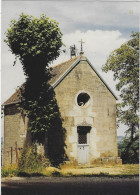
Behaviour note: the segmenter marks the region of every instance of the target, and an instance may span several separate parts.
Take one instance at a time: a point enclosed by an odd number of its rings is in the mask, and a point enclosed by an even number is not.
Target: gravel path
[[[139,179],[138,177],[128,178],[119,178],[97,177],[45,177],[21,178],[17,177],[19,178],[6,178],[2,179],[2,195],[95,195],[138,195],[139,193]]]

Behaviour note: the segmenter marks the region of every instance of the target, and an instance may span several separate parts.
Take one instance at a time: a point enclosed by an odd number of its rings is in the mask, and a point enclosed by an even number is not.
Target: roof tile
[[[78,55],[77,57],[75,57],[69,60],[57,65],[52,67],[52,72],[51,70],[52,76],[52,77],[49,82],[51,86],[52,85],[67,71],[67,70],[79,57]],[[20,90],[17,90],[13,95],[2,104],[3,106],[11,104],[14,104],[19,102],[18,91]]]

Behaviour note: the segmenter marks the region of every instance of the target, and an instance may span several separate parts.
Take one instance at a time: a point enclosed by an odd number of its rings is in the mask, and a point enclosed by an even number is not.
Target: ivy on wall
[[[20,111],[26,115],[29,119],[29,125],[28,129],[31,133],[32,141],[41,144],[43,144],[46,149],[46,156],[50,158],[50,161],[54,164],[59,164],[64,160],[65,156],[65,130],[62,126],[62,120],[57,103],[55,97],[55,93],[53,89],[49,84],[51,76],[49,64],[59,56],[61,51],[62,41],[62,34],[60,30],[56,21],[50,19],[44,15],[41,15],[40,18],[35,18],[31,16],[22,13],[18,20],[12,20],[9,28],[6,33],[6,37],[7,37],[5,41],[11,50],[12,53],[15,54],[16,58],[19,58],[23,68],[23,71],[26,76],[26,81],[20,89],[19,95],[21,100],[19,104]],[[56,146],[57,143],[57,147],[54,147],[53,144]],[[14,65],[16,63],[15,59]]]

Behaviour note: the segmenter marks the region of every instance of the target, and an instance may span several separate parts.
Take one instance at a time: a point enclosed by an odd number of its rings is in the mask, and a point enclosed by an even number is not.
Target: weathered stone
[[[67,132],[66,137],[66,152],[69,159],[72,164],[72,162],[77,163],[78,161],[78,153],[79,149],[78,138],[78,127],[91,127],[87,134],[87,143],[88,147],[89,163],[121,163],[121,161],[118,157],[117,141],[116,126],[116,99],[112,93],[106,85],[89,64],[85,57],[74,66],[74,67],[61,81],[54,89],[58,105],[59,106],[61,115],[64,120],[63,125]],[[5,116],[4,153],[4,164],[10,163],[10,153],[6,152],[12,147],[16,148],[15,147],[15,142],[17,142],[18,147],[22,148],[24,143],[26,139],[26,131],[28,123],[28,119],[23,116],[16,110],[13,115],[13,107],[11,112],[9,111],[9,107],[5,105]],[[83,94],[85,93],[89,95],[90,99],[86,102],[84,106],[79,106],[77,99],[78,95],[82,93]],[[15,157],[12,158],[13,162],[17,161]],[[41,152],[43,150],[40,148]]]

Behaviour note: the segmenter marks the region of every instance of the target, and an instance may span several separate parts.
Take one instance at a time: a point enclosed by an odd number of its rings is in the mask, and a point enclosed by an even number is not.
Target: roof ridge
[[[53,66],[50,68],[54,68],[58,66],[62,65],[71,61],[73,61],[77,59],[78,59],[79,56],[77,56],[75,57],[70,59],[66,61]]]
[[[115,95],[114,93],[104,80],[98,72],[86,57],[82,58],[84,57],[77,56],[73,58],[57,65],[52,67],[52,72],[53,76],[50,80],[49,82],[52,87],[54,88],[67,76],[70,72],[79,62],[84,60],[84,61],[86,60],[89,65],[97,75],[107,88],[112,94],[116,99],[116,100],[118,99]],[[3,103],[2,105],[5,105],[17,103],[18,99],[19,99],[17,95],[17,89],[16,92]]]

